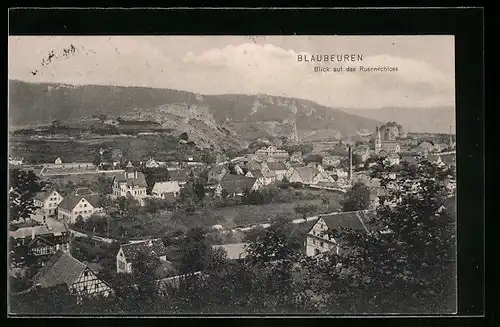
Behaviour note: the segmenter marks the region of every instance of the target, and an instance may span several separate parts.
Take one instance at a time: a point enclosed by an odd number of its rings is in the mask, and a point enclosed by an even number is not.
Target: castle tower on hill
[[[376,128],[375,149],[375,153],[378,154],[380,151],[382,147],[382,143],[380,131],[378,125]]]

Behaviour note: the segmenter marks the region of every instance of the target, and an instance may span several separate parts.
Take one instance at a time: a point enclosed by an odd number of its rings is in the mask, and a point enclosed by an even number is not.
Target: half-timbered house
[[[66,252],[61,251],[57,251],[40,271],[34,276],[33,280],[35,288],[51,288],[55,287],[66,286],[70,294],[76,295],[78,299],[85,297],[98,296],[98,295],[106,297],[114,293],[112,288],[104,281],[97,277],[95,273],[87,266]]]

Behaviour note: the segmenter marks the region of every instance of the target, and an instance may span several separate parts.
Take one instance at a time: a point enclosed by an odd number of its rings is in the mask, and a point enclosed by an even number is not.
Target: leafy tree
[[[308,204],[310,205],[297,206],[294,208],[295,212],[299,215],[304,219],[306,219],[308,216],[309,215],[317,211],[317,206],[313,204]]]
[[[93,188],[99,193],[97,194],[104,195],[111,194],[113,191],[113,181],[112,179],[107,177],[103,174],[102,174],[95,179]]]
[[[202,228],[198,227],[189,230],[186,235],[182,243],[181,250],[182,251],[181,258],[180,269],[181,273],[190,273],[200,271],[204,269],[205,265],[205,259],[207,255],[209,248],[207,242],[205,233]]]
[[[84,220],[82,216],[80,215],[79,215],[76,220],[74,225],[76,225],[74,226],[80,229],[83,229],[84,225]]]
[[[101,155],[98,153],[97,152],[94,156],[93,162],[94,166],[98,167],[99,165],[100,167],[101,159]]]
[[[9,197],[9,215],[10,221],[21,219],[28,219],[33,214],[37,208],[34,204],[33,200],[36,192],[41,192],[42,186],[38,178],[33,171],[27,171],[16,169],[9,170],[9,184],[10,188]]]
[[[441,312],[453,309],[455,292],[454,271],[456,239],[455,232],[454,199],[447,198],[447,192],[442,181],[454,171],[425,162],[417,167],[404,166],[395,180],[387,176],[383,170],[373,172],[373,176],[379,178],[387,193],[381,200],[375,219],[371,222],[372,232],[368,234],[359,231],[343,230],[331,233],[341,246],[341,256],[333,255],[325,265],[329,266],[330,283],[321,289],[327,290],[329,299],[348,306],[340,309],[370,312]]]
[[[352,211],[365,210],[369,209],[370,205],[370,201],[371,193],[370,189],[362,183],[357,183],[346,193],[344,202],[342,204],[343,211]]]
[[[301,243],[291,236],[291,230],[293,229],[293,225],[290,220],[284,217],[277,217],[276,221],[273,222],[270,227],[266,229],[266,232],[263,238],[259,238],[255,242],[251,243],[247,246],[248,257],[247,257],[250,262],[267,262],[271,260],[290,259],[297,255],[302,245]]]

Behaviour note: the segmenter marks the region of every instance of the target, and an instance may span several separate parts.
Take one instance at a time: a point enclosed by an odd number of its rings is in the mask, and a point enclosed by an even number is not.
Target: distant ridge
[[[100,114],[127,119],[141,119],[154,120],[164,126],[182,131],[197,130],[207,130],[220,131],[209,137],[224,138],[228,135],[245,140],[251,140],[260,137],[284,137],[294,139],[312,132],[321,131],[321,138],[353,136],[360,130],[373,131],[381,122],[372,118],[366,118],[340,110],[320,105],[308,100],[265,95],[245,95],[241,94],[219,95],[204,95],[185,91],[139,87],[131,87],[92,85],[77,86],[53,83],[30,83],[14,80],[9,80],[9,123],[10,127],[23,126],[33,126],[50,123],[55,120],[64,121],[76,121],[88,119]]]

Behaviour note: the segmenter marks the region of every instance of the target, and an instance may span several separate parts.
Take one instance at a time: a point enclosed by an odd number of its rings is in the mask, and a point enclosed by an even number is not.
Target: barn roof
[[[147,240],[135,243],[132,243],[121,245],[121,248],[125,256],[127,261],[136,261],[140,253],[152,256],[159,257],[165,255],[167,250],[163,243],[162,239],[153,239],[151,240]]]
[[[66,252],[58,250],[50,259],[44,267],[37,273],[33,279],[35,285],[45,288],[53,287],[58,285],[65,284],[69,286],[76,282],[86,268],[87,266]]]

